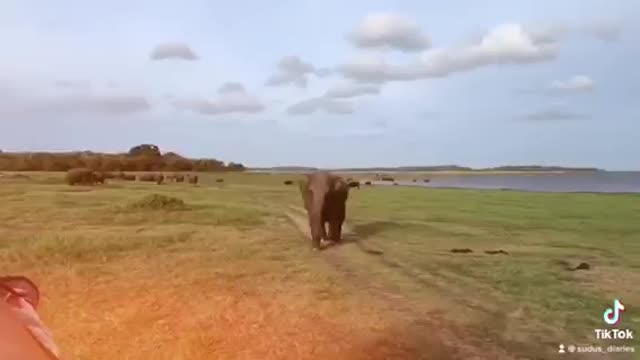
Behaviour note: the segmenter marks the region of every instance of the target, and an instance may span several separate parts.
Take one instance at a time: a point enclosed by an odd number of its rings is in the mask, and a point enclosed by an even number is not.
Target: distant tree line
[[[142,144],[131,148],[128,153],[112,154],[89,152],[91,151],[57,153],[47,152],[24,152],[20,153],[0,151],[0,171],[66,171],[70,169],[84,167],[99,171],[190,171],[195,172],[218,171],[244,171],[245,167],[239,163],[230,162],[226,164],[216,159],[191,159],[172,152],[162,154],[158,146],[150,144]]]

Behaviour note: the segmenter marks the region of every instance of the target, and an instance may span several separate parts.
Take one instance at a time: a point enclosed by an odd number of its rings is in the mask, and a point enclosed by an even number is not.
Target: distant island
[[[437,165],[435,166],[410,166],[388,167],[374,167],[352,168],[333,168],[324,170],[340,172],[596,172],[605,170],[596,168],[582,167],[541,166],[537,165],[515,165],[501,166],[489,168],[474,168],[455,165]],[[315,167],[293,166],[278,166],[280,167],[249,168],[250,171],[302,172],[321,170]]]
[[[292,172],[303,171],[316,171],[320,169],[315,167],[293,166],[278,166],[280,167],[275,167],[249,168],[249,170],[254,171],[288,171]]]

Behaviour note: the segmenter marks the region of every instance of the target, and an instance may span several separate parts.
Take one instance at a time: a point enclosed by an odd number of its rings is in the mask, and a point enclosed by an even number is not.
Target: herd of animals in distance
[[[120,171],[116,172],[96,171],[89,168],[75,168],[67,171],[66,178],[66,182],[70,185],[91,185],[104,184],[109,180],[117,180],[147,182],[153,182],[159,185],[169,182],[182,183],[187,183],[197,185],[199,180],[198,175],[190,174],[153,172],[136,175]],[[369,186],[373,185],[371,180],[362,181],[350,178],[346,178],[348,186],[352,188],[359,188],[363,184]],[[379,174],[375,174],[375,180],[390,183],[397,186],[398,184],[393,177]],[[292,185],[294,180],[285,180],[283,185]],[[224,182],[224,178],[217,178],[215,182],[220,183]],[[422,179],[422,182],[428,183],[431,179]],[[415,183],[419,180],[414,178],[411,182]]]
[[[362,181],[350,178],[345,179],[341,176],[325,171],[317,171],[306,175],[298,183],[304,206],[308,218],[312,249],[320,250],[322,241],[337,242],[342,241],[342,229],[346,213],[346,204],[349,188],[360,188]],[[90,185],[103,184],[111,179],[130,181],[151,182],[161,185],[166,182],[187,183],[198,186],[198,175],[190,174],[154,172],[137,175],[129,174],[121,171],[115,172],[96,171],[89,168],[74,168],[67,171],[66,180],[69,185]],[[398,185],[393,177],[380,174],[376,174],[376,180]],[[293,185],[294,180],[285,180],[283,185]],[[224,178],[217,178],[215,182],[220,183],[224,182]],[[368,180],[363,183],[369,186],[373,185],[372,181]],[[425,183],[430,179],[423,179]],[[417,178],[412,180],[417,183]]]

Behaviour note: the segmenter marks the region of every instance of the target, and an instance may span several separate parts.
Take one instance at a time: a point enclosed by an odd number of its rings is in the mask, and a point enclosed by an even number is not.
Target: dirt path
[[[420,303],[406,296],[403,291],[388,283],[384,283],[372,267],[377,267],[372,258],[382,254],[380,250],[369,248],[359,241],[358,235],[352,231],[349,225],[345,224],[343,231],[345,245],[339,246],[329,246],[319,253],[324,259],[347,278],[357,289],[383,304],[384,308],[405,321],[404,331],[414,337],[413,345],[421,348],[423,352],[427,349],[434,350],[433,354],[419,354],[428,358],[435,358],[436,354],[447,354],[447,358],[454,359],[515,359],[502,349],[484,339],[473,338],[465,329],[458,328],[442,317],[441,313],[428,310]],[[294,225],[308,240],[309,236],[308,224],[306,214],[303,209],[290,206],[285,213]],[[400,276],[412,276],[401,272]]]

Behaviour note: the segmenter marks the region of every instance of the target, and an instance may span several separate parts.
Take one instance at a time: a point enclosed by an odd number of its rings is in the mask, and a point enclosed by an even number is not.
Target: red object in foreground
[[[59,360],[59,351],[53,340],[51,333],[42,322],[37,312],[37,308],[40,298],[39,290],[35,284],[27,278],[22,276],[0,277],[0,360]]]

